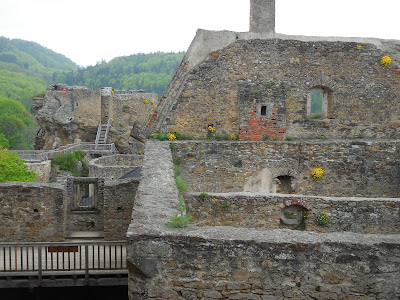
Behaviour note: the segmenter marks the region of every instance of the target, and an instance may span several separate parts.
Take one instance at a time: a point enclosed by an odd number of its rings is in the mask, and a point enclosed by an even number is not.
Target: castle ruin
[[[291,36],[275,33],[275,0],[251,0],[250,32],[208,31],[199,29],[175,74],[160,100],[152,106],[145,106],[138,136],[147,137],[152,133],[179,133],[192,136],[191,140],[156,141],[150,138],[140,148],[128,142],[125,149],[143,149],[143,156],[115,155],[91,161],[91,178],[69,179],[65,185],[0,183],[0,194],[11,194],[11,200],[2,200],[2,225],[12,224],[2,241],[17,240],[43,241],[52,238],[63,240],[67,231],[86,229],[92,225],[94,231],[103,231],[105,240],[127,235],[126,268],[128,272],[129,299],[394,299],[400,297],[400,187],[399,143],[400,129],[400,41],[358,38]],[[79,120],[70,134],[58,135],[59,142],[93,139],[94,131],[87,138],[79,128],[89,119],[94,129],[101,118],[113,118],[114,141],[135,137],[134,115],[144,103],[142,97],[131,110],[125,111],[111,89],[88,91],[82,90],[69,92],[50,91],[42,107],[57,107],[61,119]],[[82,190],[87,186],[98,192],[98,212],[85,215],[74,210],[74,189],[78,184]],[[96,102],[95,109],[63,114],[62,105],[83,108],[85,100],[74,105],[74,93],[85,92]],[[191,224],[184,228],[169,228],[166,224],[170,218],[181,214],[182,198],[187,212],[193,216]],[[173,175],[178,166],[188,190],[180,195]],[[49,120],[40,145],[53,145],[56,140],[47,133],[56,131]],[[141,168],[140,178],[120,179],[139,164]],[[392,58],[390,66],[380,63],[384,56]],[[314,177],[310,172],[321,169],[324,173]],[[125,128],[127,123],[129,130],[119,132],[115,127]],[[12,231],[13,227],[25,229],[20,232]],[[46,113],[39,108],[37,115]]]

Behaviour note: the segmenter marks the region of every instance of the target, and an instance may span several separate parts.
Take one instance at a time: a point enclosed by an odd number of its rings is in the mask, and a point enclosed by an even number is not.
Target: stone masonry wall
[[[143,175],[137,192],[130,225],[127,233],[129,244],[127,248],[129,299],[269,299],[392,299],[400,297],[400,288],[398,284],[400,273],[400,238],[398,234],[322,233],[281,229],[236,228],[229,226],[206,226],[200,227],[193,223],[186,228],[168,228],[166,224],[168,218],[178,213],[178,195],[176,187],[173,183],[173,170],[172,157],[167,143],[147,141],[143,166]]]
[[[124,175],[142,165],[143,156],[139,155],[114,155],[110,156],[106,156],[98,158],[89,162],[89,176],[94,177],[104,178],[106,180],[115,180],[120,178]]]
[[[243,193],[229,193],[209,194],[209,199],[201,198],[199,194],[187,193],[185,196],[187,211],[193,215],[193,221],[196,226],[225,226],[255,228],[295,228],[295,226],[287,226],[282,223],[282,209],[294,205],[303,207],[309,214],[305,221],[305,230],[317,232],[343,232],[348,231],[361,233],[388,234],[400,233],[400,199],[368,198],[343,198],[290,195]],[[322,226],[317,224],[316,217],[322,212],[326,212],[330,217],[329,224]]]
[[[92,231],[96,232],[104,230],[104,179],[100,178],[78,177],[73,177],[71,178],[67,178],[66,189],[66,201],[67,205],[66,216],[66,229],[68,232],[81,231]],[[81,211],[76,209],[76,203],[74,203],[74,184],[78,183],[83,184],[93,184],[94,186],[95,201],[96,205],[95,209],[86,211],[86,210]]]
[[[260,140],[267,135],[270,140],[277,139],[281,140],[287,137],[306,138],[328,137],[333,138],[345,138],[361,136],[379,138],[391,138],[400,136],[400,104],[400,73],[394,55],[392,66],[382,67],[379,62],[383,56],[389,54],[371,43],[286,40],[274,39],[265,39],[239,40],[220,50],[210,53],[207,59],[190,71],[174,106],[170,112],[168,130],[198,136],[206,136],[208,125],[213,124],[218,132],[237,135],[244,140]],[[323,87],[329,91],[327,117],[313,120],[307,116],[307,100],[309,92],[312,87]],[[254,109],[263,104],[271,108],[266,116],[257,116]],[[362,48],[357,50],[359,43]]]
[[[172,236],[165,235],[158,237],[151,235],[143,236],[143,239],[130,245],[132,253],[139,255],[135,260],[142,263],[143,273],[131,265],[130,274],[136,275],[134,281],[130,276],[129,289],[130,299],[250,299],[258,300],[271,299],[394,299],[400,296],[400,289],[397,283],[400,272],[400,265],[398,261],[400,254],[399,241],[394,235],[385,237],[363,236],[355,234],[328,234],[324,235],[301,232],[295,234],[287,230],[240,230],[226,227],[215,233],[209,230],[197,231],[195,235],[185,230]]]
[[[82,87],[71,87],[65,86],[65,91],[61,90],[47,90],[44,97],[38,97],[33,99],[33,107],[36,119],[40,127],[35,140],[35,149],[54,149],[66,144],[71,144],[78,140],[87,141],[94,141],[95,139],[101,112],[101,98],[99,89],[89,89]]]
[[[115,91],[111,88],[95,89],[89,89],[84,87],[70,86],[58,86],[57,90],[53,88],[49,89],[43,97],[37,97],[33,99],[33,108],[36,112],[36,118],[40,126],[35,141],[35,149],[52,149],[81,140],[85,142],[94,142],[100,120],[105,125],[111,118],[112,124],[109,134],[109,143],[115,143],[120,153],[136,153],[144,148],[143,144],[146,138],[145,127],[158,102],[157,94],[140,92]]]
[[[37,174],[35,178],[37,182],[49,183],[51,178],[51,162],[50,160],[38,163],[25,163],[27,166],[28,170],[33,171]]]
[[[229,142],[219,141],[175,141],[176,150],[173,155],[181,158],[181,177],[187,181],[187,187],[190,192],[242,192],[248,179],[257,178],[262,171],[269,170],[271,181],[277,176],[293,176],[295,183],[294,194],[315,195],[324,196],[399,197],[399,167],[398,163],[399,151],[398,141],[374,141],[362,140],[332,141],[313,140],[294,142],[281,141],[257,142],[233,141]],[[313,180],[310,174],[315,167],[324,169],[324,174],[320,180]]]
[[[111,110],[109,118],[113,119],[113,125],[110,131],[110,139],[112,139],[121,153],[127,152],[130,149],[129,153],[136,153],[144,149],[143,145],[146,138],[145,129],[146,125],[158,102],[158,95],[153,93],[143,93],[139,92],[131,94],[127,94],[119,91],[114,91],[112,97],[110,97],[111,105]],[[146,99],[148,103],[144,103]]]
[[[65,232],[65,212],[64,191],[62,187],[56,184],[34,183],[9,182],[0,184],[0,242],[48,242],[63,241]]]
[[[131,220],[132,210],[137,188],[139,184],[139,180],[130,179],[127,179],[116,182],[106,182],[104,190],[104,238],[107,240],[122,240],[126,239],[126,233]]]

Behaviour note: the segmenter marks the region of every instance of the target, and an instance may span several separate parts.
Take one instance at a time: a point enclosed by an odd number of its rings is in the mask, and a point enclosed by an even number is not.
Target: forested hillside
[[[91,88],[112,87],[116,89],[144,90],[148,92],[156,93],[161,96],[183,58],[184,53],[167,53],[161,52],[146,54],[138,54],[122,57],[118,57],[108,62],[103,61],[85,68],[80,68],[68,58],[36,43],[17,39],[10,39],[0,36],[0,144],[4,144],[13,149],[27,149],[31,148],[35,135],[35,125],[34,117],[30,114],[32,97],[43,93],[50,84],[64,83],[69,85],[84,86]]]
[[[78,68],[76,64],[66,57],[36,43],[17,39],[9,39],[4,37],[0,37],[0,96],[20,101],[29,111],[31,106],[31,98],[35,95],[44,92],[47,86],[56,80],[56,74],[64,72],[65,74]]]
[[[184,53],[171,53],[157,52],[148,54],[138,54],[116,58],[107,63],[104,61],[92,66],[68,73],[64,82],[64,78],[59,78],[59,82],[67,83],[69,85],[76,85],[85,86],[89,88],[112,87],[116,89],[142,89],[148,92],[156,93],[161,96],[183,58]]]

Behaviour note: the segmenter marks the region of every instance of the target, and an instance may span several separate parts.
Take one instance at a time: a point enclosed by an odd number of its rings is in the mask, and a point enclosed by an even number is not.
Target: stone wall
[[[400,97],[400,73],[394,55],[392,65],[385,68],[380,65],[381,58],[393,51],[397,44],[393,43],[392,49],[380,46],[376,43],[355,42],[310,41],[273,39],[254,39],[242,40],[239,34],[236,40],[224,48],[208,53],[207,57],[189,72],[181,83],[176,99],[164,99],[174,103],[166,119],[167,130],[205,137],[208,125],[213,124],[219,133],[235,134],[244,140],[260,140],[264,138],[281,140],[287,137],[306,138],[345,138],[361,136],[379,138],[391,138],[400,136],[399,126],[400,122],[399,115],[400,107],[397,101]],[[310,118],[307,113],[307,100],[312,87],[322,87],[329,91],[327,116],[315,119]],[[260,104],[270,108],[270,113],[260,116],[257,111]],[[357,44],[363,47],[357,50]],[[164,113],[159,111],[160,117]]]
[[[173,155],[181,158],[181,177],[187,181],[188,190],[192,192],[243,192],[252,180],[255,185],[251,191],[274,192],[273,189],[265,189],[267,184],[274,185],[274,178],[287,175],[293,178],[293,193],[308,195],[333,196],[392,197],[399,197],[399,167],[398,163],[399,151],[398,141],[392,140],[383,141],[353,140],[340,141],[336,140],[313,140],[309,141],[288,142],[282,141],[257,142],[235,141],[228,142],[220,141],[175,141],[176,150]],[[324,174],[320,180],[313,180],[310,174],[315,167],[324,169]],[[270,182],[262,184],[263,180]]]
[[[104,179],[99,178],[77,177],[70,178],[67,178],[66,189],[66,201],[67,205],[66,218],[66,232],[85,231],[92,231],[96,232],[103,231],[104,227]],[[77,204],[74,187],[78,184],[92,184],[94,187],[93,200],[95,204],[93,209],[85,210],[81,210],[78,202]]]
[[[106,180],[116,180],[120,178],[124,175],[142,165],[143,156],[139,155],[109,155],[111,156],[106,156],[95,159],[89,162],[89,176],[94,177],[103,178]]]
[[[82,87],[72,87],[64,86],[55,90],[54,88],[47,90],[44,97],[33,98],[32,106],[36,113],[35,116],[40,127],[37,133],[35,144],[36,149],[54,149],[64,145],[73,143],[78,140],[87,141],[94,141],[96,135],[99,119],[101,105],[100,90],[96,89],[89,89]]]
[[[134,179],[127,179],[116,182],[106,182],[104,189],[104,238],[107,240],[122,240],[126,239],[126,233],[131,220],[132,210],[134,203],[135,196],[139,181]]]
[[[36,181],[39,182],[45,183],[49,183],[51,178],[51,162],[50,160],[38,163],[25,163],[27,166],[28,170],[33,171],[37,174],[36,177]]]
[[[48,89],[43,97],[37,97],[33,99],[33,108],[36,112],[35,116],[40,126],[36,136],[35,145],[36,149],[52,149],[78,141],[89,142],[95,142],[99,122],[106,124],[109,119],[113,120],[109,135],[109,143],[114,143],[120,152],[136,153],[143,149],[143,144],[146,136],[144,129],[158,102],[157,94],[147,93],[137,91],[130,93],[115,91],[111,88],[93,89],[82,87],[61,85]]]
[[[128,233],[129,299],[312,299],[392,299],[400,296],[398,281],[400,274],[400,238],[398,234],[322,233],[281,229],[236,228],[229,226],[206,226],[200,227],[193,224],[183,229],[168,228],[166,224],[168,218],[178,213],[178,193],[174,184],[172,158],[167,144],[148,140],[143,165],[143,175],[139,185]],[[381,202],[373,204],[384,213],[385,209]],[[322,210],[325,199],[320,198],[321,208]],[[347,205],[342,206],[342,210],[351,205],[350,199]]]
[[[142,239],[130,244],[129,252],[137,255],[130,257],[137,265],[130,264],[129,293],[130,299],[277,299],[393,299],[400,296],[400,289],[397,281],[400,274],[400,265],[398,261],[400,257],[399,238],[393,235],[385,237],[372,235],[344,234],[314,234],[302,232],[298,233],[286,230],[240,230],[226,227],[215,231],[208,229],[201,231],[183,230],[158,237],[152,234],[142,235]]]
[[[64,191],[62,187],[56,184],[34,183],[9,182],[0,184],[0,225],[1,229],[0,238],[0,242],[47,242],[60,241],[64,240],[65,224],[65,212]]]
[[[400,199],[376,198],[344,198],[270,194],[242,193],[229,193],[209,194],[209,200],[199,196],[199,194],[187,193],[185,196],[187,211],[193,215],[193,221],[196,226],[225,226],[255,228],[268,228],[272,229],[283,228],[288,228],[318,232],[343,232],[347,231],[370,234],[400,234]],[[286,219],[282,210],[287,207],[293,207],[298,211],[306,211],[308,216],[305,220],[305,226],[300,228],[300,221],[293,224],[285,224]],[[330,215],[330,222],[326,225],[317,225],[316,218],[322,211]]]
[[[114,142],[121,153],[127,152],[132,153],[137,153],[143,150],[144,148],[143,144],[146,138],[145,129],[146,125],[158,102],[158,95],[153,93],[147,93],[141,92],[129,93],[114,91],[113,95],[109,97],[111,102],[109,114],[107,116],[113,120],[113,125],[109,133],[110,139]],[[107,102],[102,96],[103,102]]]

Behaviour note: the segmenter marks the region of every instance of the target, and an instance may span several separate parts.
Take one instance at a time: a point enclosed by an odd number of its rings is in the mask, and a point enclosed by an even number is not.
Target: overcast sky
[[[160,51],[186,51],[198,28],[213,30],[227,30],[245,32],[249,30],[249,16],[250,0],[109,0],[0,0],[0,36],[23,39],[36,42],[66,56],[78,64],[83,66],[95,64],[103,59],[108,61],[117,56]],[[400,0],[383,0],[379,1],[365,0],[276,0],[276,33],[318,36],[342,36],[386,38],[400,40],[400,24],[399,20]]]

